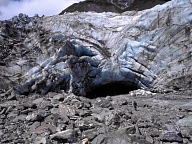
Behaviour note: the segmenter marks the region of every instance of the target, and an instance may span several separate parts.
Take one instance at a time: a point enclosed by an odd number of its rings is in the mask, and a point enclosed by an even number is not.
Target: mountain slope
[[[65,13],[66,12],[76,12],[74,11],[85,12],[92,11],[101,13],[104,12],[115,12],[119,13],[123,11],[118,7],[117,7],[114,5],[108,2],[102,1],[103,2],[89,1],[82,1],[84,2],[76,3],[70,6],[61,12],[60,15]]]
[[[64,14],[66,12],[76,12],[74,11],[85,12],[92,11],[101,13],[102,12],[114,12],[121,13],[126,11],[135,10],[143,10],[151,8],[159,4],[162,4],[168,1],[169,0],[141,0],[143,1],[139,0],[87,0],[82,2],[76,3],[70,6],[61,12],[60,14]]]

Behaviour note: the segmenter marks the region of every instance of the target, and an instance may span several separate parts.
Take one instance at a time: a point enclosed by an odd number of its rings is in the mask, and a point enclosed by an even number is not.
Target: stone
[[[17,98],[15,94],[10,94],[12,95],[8,96],[7,100],[17,100]]]
[[[51,111],[52,114],[59,114],[63,121],[64,122],[68,122],[69,120],[69,118],[66,113],[62,111],[58,108],[52,108]],[[51,117],[52,117],[52,116],[51,115]]]
[[[103,122],[107,125],[118,125],[120,122],[120,114],[119,116],[118,112],[114,111],[108,111],[104,110],[99,114],[93,114],[93,117],[95,117],[97,121],[102,122]]]
[[[163,129],[170,132],[174,132],[178,134],[179,132],[180,134],[180,130],[181,131],[177,125],[169,124],[165,124],[163,128],[165,128]]]
[[[39,106],[40,108],[49,110],[53,108],[53,103],[52,105],[50,101],[43,101]]]
[[[8,106],[5,112],[5,114],[7,114],[11,113],[15,116],[14,112],[13,114],[12,112],[13,108],[13,106]],[[16,115],[17,115],[18,114],[16,114]]]
[[[99,134],[97,130],[95,129],[88,129],[90,130],[86,130],[82,132],[82,137],[85,138],[89,138],[87,139],[92,140]]]
[[[147,141],[151,144],[155,143],[154,142],[152,137],[151,136],[147,136],[146,138],[146,142]]]
[[[162,141],[167,142],[178,142],[182,143],[183,141],[182,137],[178,135],[174,132],[164,132],[166,133],[162,134],[161,139]]]
[[[60,125],[59,123],[56,130],[59,131],[63,131],[67,129],[66,126],[66,124],[61,123]]]
[[[80,116],[84,117],[91,116],[92,112],[93,111],[83,109],[79,109],[76,111]]]
[[[121,99],[117,101],[118,103],[118,105],[123,106],[124,105],[128,105],[128,103],[126,99]]]
[[[73,116],[76,114],[76,110],[77,108],[75,106],[71,106],[63,104],[59,104],[59,110],[62,115]]]
[[[101,134],[97,136],[92,142],[92,144],[100,144],[104,143],[107,144],[106,140],[104,139],[107,138],[104,134]]]
[[[108,108],[112,106],[111,100],[112,101],[111,97],[108,96],[108,97],[101,99],[97,100],[94,105],[94,107],[97,107]]]
[[[16,112],[10,112],[7,116],[8,118],[12,118],[17,116],[19,114]]]
[[[186,138],[183,139],[183,144],[188,144],[189,142],[190,141]]]
[[[45,95],[49,98],[52,98],[58,94],[59,93],[53,92],[49,92]]]
[[[40,105],[43,101],[43,98],[39,98],[34,100],[33,101],[32,103],[36,105]]]
[[[176,105],[175,108],[181,109],[181,110],[189,112],[192,112],[192,102],[189,101],[189,102],[182,105]]]
[[[89,142],[88,138],[84,138],[86,139],[81,140],[80,143],[81,144],[88,144]]]
[[[75,127],[75,123],[72,121],[70,121],[66,127],[66,129],[74,129]]]
[[[78,136],[77,132],[71,129],[67,129],[67,130],[55,133],[55,134],[50,135],[50,138],[54,140],[56,140],[62,142],[77,142],[77,138]]]
[[[0,114],[4,114],[6,112],[6,108],[3,108],[0,113]]]
[[[63,101],[64,99],[64,95],[62,94],[57,94],[59,95],[55,95],[52,100]]]
[[[30,126],[30,130],[33,131],[38,127],[40,126],[40,122],[35,122]]]
[[[122,128],[118,129],[120,131],[124,131],[129,134],[133,134],[136,133],[136,126],[132,125],[128,126],[126,128]]]
[[[192,131],[190,127],[181,127],[181,134],[183,138],[188,138],[192,135]]]
[[[33,109],[37,108],[36,104],[29,102],[25,102],[23,105],[25,109],[29,108],[33,108]]]
[[[4,133],[3,134],[2,130],[0,130],[0,135],[1,137]]]
[[[192,116],[188,116],[190,117],[186,117],[177,121],[176,124],[179,126],[192,126]]]
[[[37,133],[44,133],[48,131],[52,134],[56,132],[56,127],[52,125],[48,124],[41,124],[41,126],[37,126],[34,131]]]
[[[47,144],[46,138],[44,137],[37,137],[33,142],[33,143],[38,144]]]
[[[42,121],[44,118],[44,116],[38,113],[33,113],[29,115],[26,117],[27,122],[28,121],[32,121],[33,122],[38,121]]]
[[[94,121],[88,118],[90,117],[88,117],[84,119],[77,119],[75,122],[76,127],[77,127],[82,131],[83,131],[94,128],[95,126],[94,122],[92,122]]]
[[[110,133],[106,135],[105,134],[101,134],[96,137],[92,142],[92,144],[118,144],[116,143],[121,144],[130,144],[137,143],[148,144],[150,143],[144,140],[141,140],[133,137],[129,135],[124,132],[123,133],[113,132],[115,133]]]

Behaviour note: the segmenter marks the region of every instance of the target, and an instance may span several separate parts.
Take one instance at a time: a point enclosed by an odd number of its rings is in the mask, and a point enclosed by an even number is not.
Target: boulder
[[[55,133],[56,134],[50,135],[50,138],[61,142],[66,142],[64,143],[69,142],[77,142],[77,136],[78,136],[77,132],[71,129],[70,129],[63,131]]]
[[[161,140],[165,142],[177,142],[182,143],[183,141],[182,137],[177,134],[174,132],[168,132],[164,133],[161,137]]]
[[[191,128],[192,124],[192,116],[188,116],[188,117],[183,118],[179,120],[178,120],[176,124],[180,126],[190,126]]]

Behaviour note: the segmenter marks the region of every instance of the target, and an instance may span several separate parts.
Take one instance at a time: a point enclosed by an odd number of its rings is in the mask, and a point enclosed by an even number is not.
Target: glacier
[[[147,89],[159,92],[169,90],[173,90],[192,89],[192,0],[172,0],[162,5],[158,5],[150,9],[139,11],[128,11],[121,14],[113,13],[109,12],[105,13],[83,12],[66,13],[62,15],[58,15],[47,17],[40,17],[36,16],[32,18],[22,14],[7,21],[1,22],[2,26],[0,30],[1,35],[0,40],[3,41],[5,37],[9,37],[9,41],[0,47],[12,46],[12,53],[8,54],[2,59],[7,65],[1,65],[0,79],[1,81],[1,89],[12,88],[13,91],[19,94],[24,94],[32,92],[38,92],[44,94],[50,91],[58,91],[63,90],[68,93],[72,93],[85,96],[90,91],[100,86],[112,83],[120,83],[129,87]],[[11,77],[3,80],[5,70]],[[20,52],[20,55],[13,53],[13,51]]]

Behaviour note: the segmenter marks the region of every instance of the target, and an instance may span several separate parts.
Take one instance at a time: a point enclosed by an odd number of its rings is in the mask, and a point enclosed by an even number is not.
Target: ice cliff
[[[125,85],[131,89],[144,88],[158,91],[165,90],[183,90],[192,88],[192,0],[173,0],[162,5],[158,5],[150,9],[139,11],[129,11],[121,14],[113,13],[76,12],[48,17],[40,17],[36,16],[32,18],[22,14],[9,20],[0,22],[1,60],[0,67],[0,88],[3,92],[12,87],[11,91],[21,94],[26,94],[32,92],[46,93],[49,91],[58,91],[63,90],[68,93],[72,92],[77,95],[86,95],[92,90],[104,85],[114,83]]]

